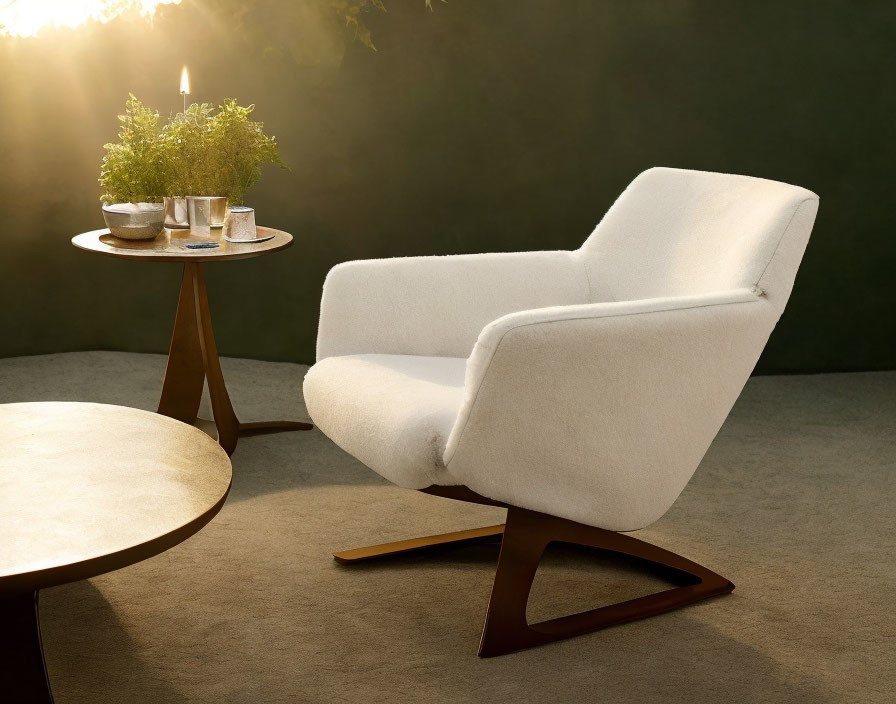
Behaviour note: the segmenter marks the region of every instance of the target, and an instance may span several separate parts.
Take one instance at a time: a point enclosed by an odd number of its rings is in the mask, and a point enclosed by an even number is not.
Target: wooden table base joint
[[[185,263],[185,265],[158,412],[189,424],[196,424],[203,388],[207,383],[219,443],[230,456],[235,451],[239,437],[271,433],[312,429],[312,424],[293,421],[276,421],[240,423],[235,413],[226,388],[216,347],[202,263]]]

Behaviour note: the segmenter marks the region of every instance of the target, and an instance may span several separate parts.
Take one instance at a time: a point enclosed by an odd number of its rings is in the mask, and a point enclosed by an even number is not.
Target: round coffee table
[[[0,404],[0,652],[0,700],[14,702],[53,702],[41,646],[38,612],[39,589],[88,578],[139,562],[173,547],[201,529],[222,507],[231,484],[231,464],[225,452],[212,438],[195,428],[148,411],[102,404],[49,402]]]
[[[113,257],[143,261],[184,263],[184,272],[158,412],[208,430],[211,424],[197,417],[204,383],[207,382],[218,440],[229,455],[233,453],[241,436],[296,430],[310,430],[312,425],[304,422],[280,421],[240,423],[234,411],[224,381],[214,339],[202,263],[249,258],[291,247],[293,239],[289,233],[265,227],[257,227],[257,236],[271,238],[259,243],[234,243],[223,239],[219,229],[210,236],[193,235],[189,230],[166,229],[153,240],[132,241],[117,239],[106,229],[84,233],[73,237],[72,244],[79,248]],[[216,242],[219,246],[213,249],[187,249],[186,244]]]

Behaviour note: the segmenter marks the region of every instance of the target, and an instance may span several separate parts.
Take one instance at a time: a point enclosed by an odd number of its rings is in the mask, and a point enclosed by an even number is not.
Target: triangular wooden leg
[[[196,421],[205,380],[205,364],[200,343],[199,318],[194,289],[199,265],[189,263],[184,265],[184,270],[161,396],[157,412],[192,425]]]
[[[509,507],[496,574],[479,649],[480,657],[496,656],[579,635],[669,611],[693,602],[732,591],[735,587],[730,581],[711,571],[678,555],[626,535],[515,507]],[[655,594],[576,614],[533,624],[526,622],[526,607],[534,578],[546,546],[553,541],[565,542],[628,555],[665,566],[687,578],[690,583]]]
[[[200,347],[204,364],[205,374],[220,446],[231,456],[234,452],[238,441],[240,425],[231,403],[225,384],[216,347],[203,271],[200,264],[196,264],[193,281],[194,306],[197,313],[197,323]]]
[[[401,541],[335,553],[334,558],[343,565],[386,556],[439,547],[502,539],[498,564],[479,649],[480,657],[492,657],[564,639],[666,612],[702,599],[731,592],[735,587],[730,581],[706,568],[676,554],[627,535],[508,505],[477,494],[464,486],[431,486],[420,491],[436,496],[508,509],[507,524]],[[526,607],[533,582],[545,549],[550,542],[565,542],[630,556],[662,567],[680,586],[654,594],[599,608],[530,625],[526,617]]]

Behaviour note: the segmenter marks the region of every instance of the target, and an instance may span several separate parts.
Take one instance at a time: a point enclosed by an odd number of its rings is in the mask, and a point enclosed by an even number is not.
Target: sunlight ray
[[[0,5],[0,34],[23,37],[37,36],[44,28],[75,28],[89,21],[107,22],[127,12],[135,12],[147,19],[151,18],[159,5],[179,4],[182,0],[10,0]]]

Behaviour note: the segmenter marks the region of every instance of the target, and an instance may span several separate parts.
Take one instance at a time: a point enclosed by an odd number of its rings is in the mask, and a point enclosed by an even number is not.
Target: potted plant
[[[182,112],[173,115],[162,129],[161,149],[163,153],[162,166],[166,173],[167,188],[165,202],[166,219],[165,224],[172,227],[189,227],[186,196],[191,195],[209,195],[203,192],[206,188],[209,180],[207,170],[210,143],[208,137],[208,122],[214,107],[207,103],[193,103]]]
[[[147,239],[157,236],[163,227],[164,213],[161,201],[168,188],[163,161],[158,113],[145,106],[131,93],[126,104],[125,114],[118,117],[121,123],[118,142],[104,145],[105,153],[102,163],[99,181],[103,191],[101,198],[104,218],[113,235],[127,239]]]
[[[250,120],[255,105],[244,107],[231,98],[215,108],[209,103],[193,104],[171,117],[160,130],[159,113],[145,106],[131,94],[124,115],[119,116],[122,126],[117,143],[106,144],[99,182],[103,188],[104,218],[113,234],[131,239],[153,238],[166,225],[177,227],[195,226],[201,229],[223,226],[227,204],[242,205],[247,189],[259,181],[263,164],[272,163],[287,168],[280,158],[275,138],[264,134],[263,123]],[[189,216],[190,208],[201,214],[202,223]]]
[[[209,119],[210,159],[216,194],[226,196],[230,204],[243,205],[246,191],[259,181],[263,165],[270,163],[287,168],[281,159],[275,137],[264,134],[263,123],[251,120],[250,116],[255,106],[242,107],[232,98],[219,105],[217,112]]]
[[[169,222],[182,221],[187,199],[209,201],[211,226],[222,226],[226,204],[242,205],[247,190],[259,180],[262,166],[267,163],[274,163],[286,168],[280,157],[275,139],[266,135],[263,130],[263,124],[250,119],[254,106],[240,107],[235,100],[229,99],[215,109],[208,103],[190,105],[186,110],[173,116],[162,130],[162,150],[167,186],[166,210]]]

